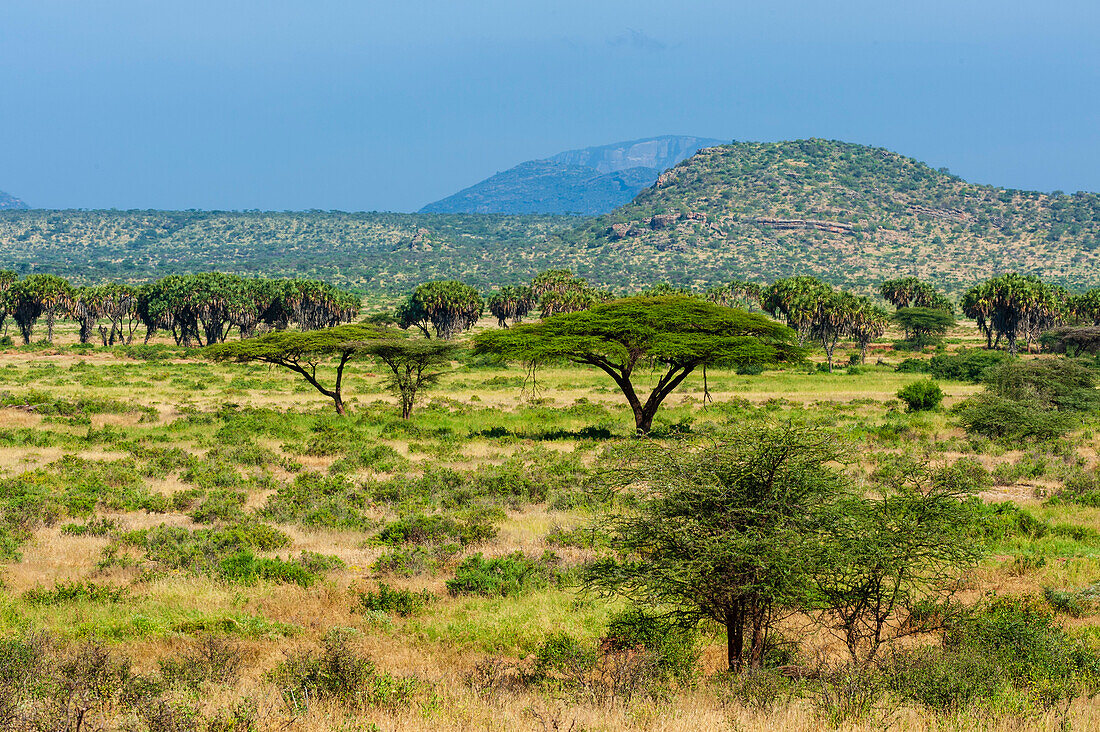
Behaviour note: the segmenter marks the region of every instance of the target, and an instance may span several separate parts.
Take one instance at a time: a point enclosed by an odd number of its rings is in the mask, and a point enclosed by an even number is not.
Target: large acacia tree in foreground
[[[817,557],[818,529],[832,504],[847,492],[847,480],[833,464],[846,450],[831,432],[811,427],[759,424],[721,441],[697,446],[644,443],[627,451],[614,481],[621,489],[633,491],[637,500],[603,520],[603,529],[612,553],[586,566],[584,578],[586,588],[604,596],[624,596],[639,606],[655,610],[677,624],[715,623],[726,631],[729,670],[761,669],[770,633],[781,616],[800,604]]]
[[[346,412],[342,394],[343,375],[347,363],[354,358],[371,352],[371,346],[384,336],[377,328],[361,324],[353,324],[304,332],[279,331],[240,341],[233,341],[208,346],[203,353],[215,361],[232,361],[240,363],[255,362],[267,363],[285,368],[300,375],[320,393],[333,400],[337,413],[342,415]],[[335,360],[335,377],[330,386],[323,384],[317,369],[328,360]]]
[[[506,330],[482,332],[475,337],[475,352],[492,354],[537,365],[561,360],[593,366],[606,372],[623,392],[633,412],[639,433],[648,433],[660,404],[691,372],[708,366],[733,367],[749,364],[771,364],[799,359],[802,353],[793,344],[793,331],[760,315],[716,305],[690,296],[630,297],[592,306],[589,310],[552,316],[539,323],[522,324]],[[645,400],[640,397],[635,383],[637,369],[653,365],[660,376]]]

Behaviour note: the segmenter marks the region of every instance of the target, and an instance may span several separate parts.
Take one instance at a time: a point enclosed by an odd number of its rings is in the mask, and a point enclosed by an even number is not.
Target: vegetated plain
[[[4,560],[0,601],[0,685],[7,698],[51,699],[72,729],[77,712],[88,724],[153,730],[786,729],[1095,729],[1100,723],[1089,675],[1057,677],[1043,663],[1070,663],[1057,654],[1095,654],[1100,646],[1100,609],[1092,592],[1100,574],[1100,511],[1095,500],[1098,440],[1091,415],[1063,439],[1008,444],[966,434],[947,410],[906,411],[894,394],[925,375],[895,367],[911,355],[874,345],[865,363],[827,374],[804,364],[755,373],[709,370],[706,395],[698,373],[672,393],[649,438],[670,447],[748,425],[810,419],[856,442],[859,454],[844,469],[860,485],[894,455],[912,455],[933,466],[968,460],[989,510],[983,561],[964,576],[954,599],[1026,638],[1029,626],[1042,633],[1032,669],[1009,683],[974,656],[897,672],[918,690],[907,693],[877,677],[844,672],[845,645],[808,615],[794,614],[778,623],[784,637],[799,643],[774,645],[763,673],[725,674],[725,637],[713,628],[686,643],[697,651],[652,658],[628,647],[609,665],[587,665],[627,606],[578,591],[577,568],[603,550],[591,522],[630,497],[606,491],[605,455],[634,443],[632,417],[615,385],[593,368],[549,366],[535,372],[467,354],[452,364],[409,421],[402,420],[374,365],[353,361],[346,386],[350,415],[340,418],[311,387],[285,371],[266,366],[212,363],[162,337],[150,345],[103,347],[77,344],[72,323],[63,323],[54,344],[11,347],[0,353],[0,548]],[[986,341],[968,321],[948,334],[947,351],[979,348]],[[940,379],[947,407],[981,390],[974,382]],[[939,630],[905,638],[898,650],[938,645]],[[12,726],[26,712],[0,704]]]

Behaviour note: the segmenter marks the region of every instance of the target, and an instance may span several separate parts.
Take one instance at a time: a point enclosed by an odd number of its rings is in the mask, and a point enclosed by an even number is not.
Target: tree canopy
[[[892,317],[905,331],[907,340],[911,342],[918,349],[930,344],[941,338],[949,329],[955,326],[956,322],[953,316],[950,312],[940,309],[924,307],[902,307],[895,311]]]
[[[387,338],[369,342],[364,345],[363,352],[371,356],[388,370],[387,385],[400,402],[402,419],[409,419],[419,392],[437,383],[442,373],[439,369],[448,363],[460,349],[457,344],[442,341],[414,340],[399,338]]]
[[[673,296],[626,298],[592,306],[587,310],[553,316],[538,323],[517,325],[511,329],[479,333],[475,338],[475,353],[490,353],[535,365],[562,360],[593,366],[606,372],[623,392],[632,409],[639,432],[648,433],[661,402],[694,370],[705,367],[787,362],[801,358],[801,351],[794,346],[791,330],[760,315],[715,305],[694,297],[679,295]],[[640,365],[663,365],[664,370],[645,402],[639,397],[633,380]]]
[[[353,358],[368,352],[373,342],[384,336],[377,328],[361,324],[352,324],[303,332],[285,331],[272,332],[246,340],[226,342],[209,346],[204,350],[205,355],[216,361],[255,362],[267,363],[288,369],[300,375],[319,392],[333,400],[337,413],[343,415],[345,411],[342,393],[343,376],[346,364]],[[336,359],[336,373],[331,387],[323,385],[317,369],[328,359]]]
[[[606,595],[618,594],[687,624],[710,620],[726,630],[728,667],[735,672],[745,664],[759,670],[770,631],[781,612],[800,604],[815,565],[818,526],[828,514],[828,507],[847,491],[847,479],[831,464],[846,452],[835,436],[825,430],[789,425],[759,425],[716,443],[699,446],[644,444],[639,454],[630,454],[615,482],[638,490],[636,507],[610,515],[605,531],[614,555],[597,560],[586,569],[585,586]]]

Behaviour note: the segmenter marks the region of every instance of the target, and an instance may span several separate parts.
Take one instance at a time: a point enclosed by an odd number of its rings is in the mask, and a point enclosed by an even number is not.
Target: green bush
[[[1038,596],[995,598],[967,611],[956,613],[948,619],[943,632],[941,647],[924,648],[896,653],[887,668],[891,688],[899,696],[941,711],[954,711],[973,705],[983,705],[996,710],[1012,705],[1025,709],[1048,708],[1060,700],[1070,700],[1082,694],[1093,695],[1100,687],[1100,657],[1095,650],[1067,634],[1057,623],[1046,602]]]
[[[1006,352],[980,349],[963,349],[955,353],[938,354],[929,359],[913,358],[906,359],[896,366],[896,371],[907,373],[926,373],[938,379],[945,380],[967,381],[977,383],[983,381],[989,369],[1011,359]]]
[[[403,617],[407,617],[418,613],[429,603],[434,600],[434,596],[428,591],[416,592],[406,589],[391,588],[388,584],[380,582],[376,591],[366,592],[359,591],[355,593],[358,599],[354,610],[378,612],[393,614]]]
[[[437,573],[443,565],[458,553],[462,548],[457,544],[435,544],[431,545],[415,545],[397,548],[380,556],[374,564],[374,569],[380,573],[407,577],[411,576]]]
[[[595,648],[584,644],[565,632],[559,632],[546,637],[539,646],[535,654],[535,671],[541,678],[561,677],[573,679],[586,673],[594,667],[597,661],[597,653]]]
[[[326,476],[311,470],[297,475],[292,483],[279,485],[274,495],[270,496],[261,514],[269,519],[282,523],[297,523],[304,526],[343,529],[368,530],[374,524],[362,513],[368,502],[365,496],[343,475]]]
[[[697,633],[693,629],[677,625],[664,619],[653,616],[640,609],[632,609],[613,615],[608,624],[606,642],[612,651],[641,647],[653,653],[659,670],[662,674],[683,681],[693,676],[700,652]]]
[[[317,575],[296,561],[285,561],[279,558],[266,558],[254,556],[250,551],[243,550],[220,560],[217,570],[219,576],[226,581],[246,585],[254,584],[258,580],[264,580],[286,584],[297,584],[303,587],[310,587],[317,579]]]
[[[483,543],[496,536],[497,530],[486,514],[475,514],[465,521],[461,521],[451,516],[440,514],[428,515],[416,514],[386,524],[374,539],[379,543],[385,545],[436,544],[457,543],[462,546],[469,546]]]
[[[1077,423],[1071,415],[1048,409],[1037,399],[1021,401],[1006,398],[990,393],[981,393],[959,403],[953,409],[961,425],[966,432],[990,438],[1011,441],[1032,438],[1042,440],[1053,439],[1062,436]]]
[[[108,585],[99,585],[87,582],[72,581],[68,582],[56,582],[53,588],[49,589],[39,586],[26,591],[22,596],[23,601],[31,605],[59,605],[74,602],[82,602],[104,604],[109,604],[123,602],[127,597],[127,588]]]
[[[446,581],[447,589],[451,595],[472,594],[507,597],[538,589],[543,589],[554,583],[561,583],[562,577],[557,557],[551,552],[547,552],[539,559],[529,557],[518,551],[504,557],[486,559],[479,553],[465,559],[457,568],[453,579]]]
[[[944,394],[937,383],[930,379],[912,382],[901,389],[897,392],[898,398],[905,402],[909,412],[928,411],[937,409],[944,398]]]

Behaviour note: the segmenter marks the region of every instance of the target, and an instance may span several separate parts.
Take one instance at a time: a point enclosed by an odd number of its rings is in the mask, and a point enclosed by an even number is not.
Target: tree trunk
[[[762,669],[765,646],[765,622],[768,608],[759,601],[754,601],[751,608],[752,633],[749,668],[754,671]]]
[[[52,344],[53,341],[54,325],[55,316],[52,308],[46,311],[47,333],[47,342]]]
[[[639,404],[634,410],[634,414],[636,422],[636,429],[639,434],[648,435],[652,428],[652,424],[656,409],[648,409],[643,407]]]
[[[740,671],[742,666],[744,618],[742,605],[740,601],[736,601],[725,610],[725,623],[727,635],[727,658],[729,671],[735,673]]]

